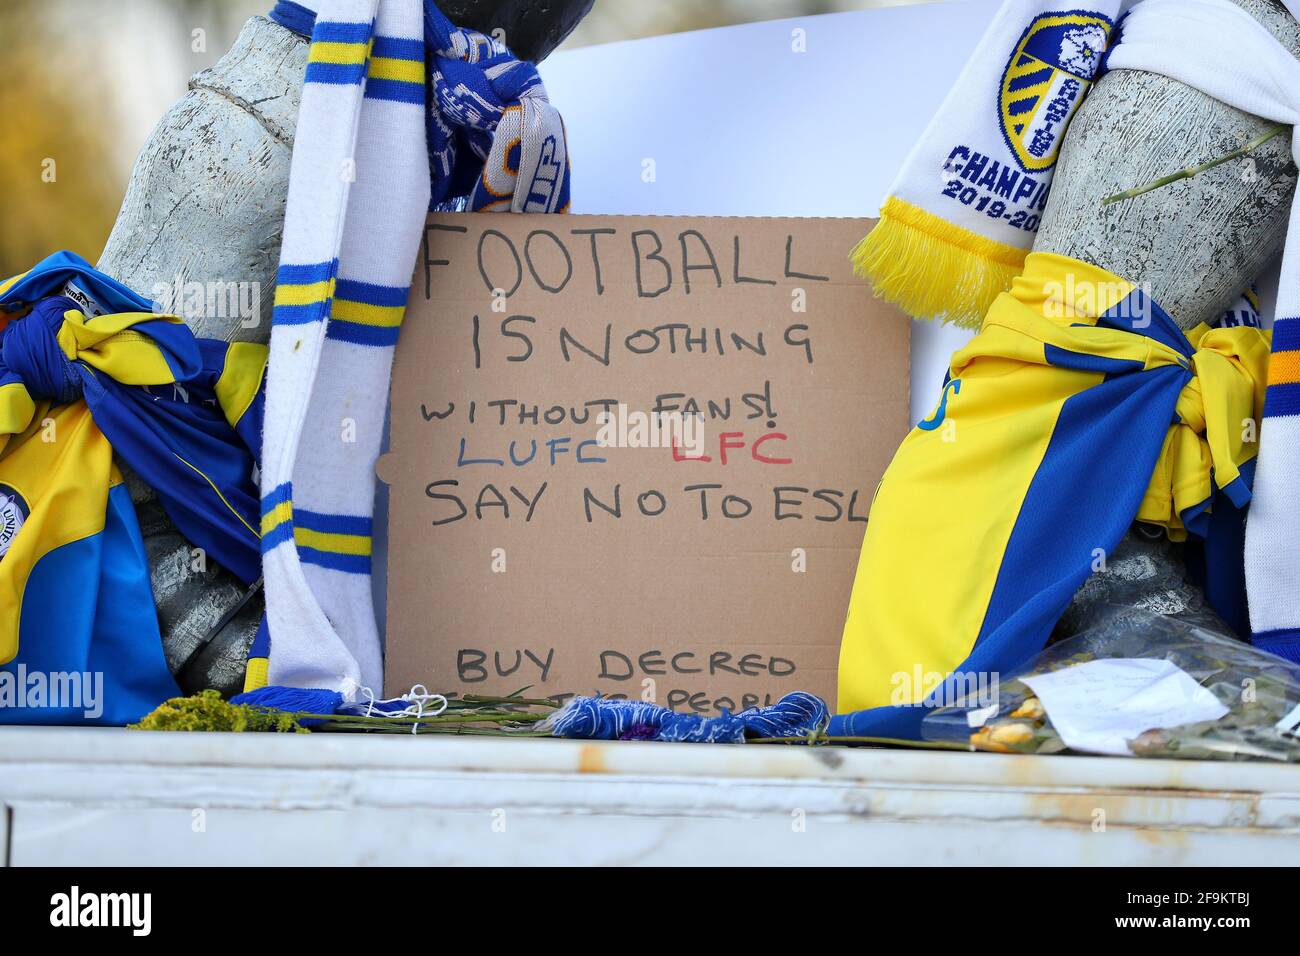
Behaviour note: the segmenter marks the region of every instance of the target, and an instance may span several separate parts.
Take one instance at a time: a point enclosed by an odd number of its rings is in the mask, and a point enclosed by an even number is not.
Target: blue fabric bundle
[[[697,743],[743,743],[747,738],[799,738],[824,729],[829,720],[829,710],[821,699],[804,692],[792,692],[773,705],[748,709],[733,715],[726,712],[717,717],[677,713],[663,706],[637,701],[587,697],[576,697],[540,726],[557,737],[614,740],[644,740]]]
[[[570,179],[563,125],[559,112],[549,104],[539,73],[532,63],[516,58],[504,44],[493,38],[455,27],[431,0],[425,0],[425,27],[431,96],[427,127],[433,188],[431,206],[465,195],[471,211],[566,212],[569,206]],[[510,173],[521,170],[532,179],[511,190]]]
[[[248,585],[260,577],[259,500],[253,480],[260,440],[263,406],[261,381],[266,349],[197,339],[179,319],[163,317],[133,325],[133,334],[145,336],[157,350],[162,362],[128,372],[125,382],[95,371],[85,362],[69,360],[60,339],[65,312],[83,309],[82,296],[107,314],[151,313],[153,304],[96,270],[74,253],[60,252],[43,261],[0,293],[0,306],[31,305],[31,315],[7,328],[0,363],[0,382],[21,381],[35,399],[49,399],[60,405],[83,398],[114,451],[157,493],[164,508],[185,537]],[[57,294],[70,283],[77,298]],[[92,329],[109,320],[89,320]]]
[[[549,103],[536,65],[517,58],[502,42],[474,31],[458,28],[444,15],[433,0],[424,0],[425,46],[428,80],[426,123],[431,175],[431,208],[464,198],[470,211],[567,212],[570,195],[570,174],[561,116]],[[316,19],[313,1],[278,0],[268,18],[303,37],[311,37]],[[513,178],[522,169],[531,179],[516,189]],[[373,56],[397,55],[377,46]]]
[[[69,252],[54,254],[23,275],[0,282],[0,724],[130,723],[179,693],[163,654],[146,550],[128,491],[113,456],[118,456],[151,485],[185,536],[247,582],[259,574],[256,493],[252,475],[261,423],[261,385],[266,347],[195,339],[179,317],[154,314],[149,303]]]

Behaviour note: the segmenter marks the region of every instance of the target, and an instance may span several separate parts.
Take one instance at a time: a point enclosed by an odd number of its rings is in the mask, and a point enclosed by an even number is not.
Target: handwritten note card
[[[380,476],[391,485],[386,683],[393,692],[418,682],[442,691],[500,693],[531,686],[537,695],[600,694],[643,698],[701,714],[767,703],[796,688],[834,699],[838,643],[873,490],[908,427],[908,321],[851,272],[847,254],[872,225],[870,220],[565,216],[439,215],[430,218],[396,357],[389,454],[381,461]]]

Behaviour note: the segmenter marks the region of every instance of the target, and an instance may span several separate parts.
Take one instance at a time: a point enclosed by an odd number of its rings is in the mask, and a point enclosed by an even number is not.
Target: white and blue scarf
[[[427,212],[432,204],[463,197],[470,211],[565,212],[568,206],[569,172],[563,122],[548,100],[535,68],[492,38],[453,26],[432,2],[417,0],[318,0],[314,7],[282,2],[273,15],[280,23],[312,36],[292,163],[271,338],[262,465],[262,551],[267,603],[266,623],[251,652],[243,702],[313,713],[331,713],[364,697],[372,700],[382,681],[382,644],[376,626],[371,587],[374,467],[381,448],[391,366]]]

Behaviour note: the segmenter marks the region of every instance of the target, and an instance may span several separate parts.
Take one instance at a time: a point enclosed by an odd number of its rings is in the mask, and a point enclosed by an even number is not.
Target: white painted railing
[[[307,863],[311,864],[767,864],[891,863],[996,864],[1290,864],[1300,852],[1300,767],[1075,757],[1032,757],[762,745],[722,746],[479,738],[161,734],[114,730],[0,728],[0,803],[8,810],[0,844],[12,865]]]

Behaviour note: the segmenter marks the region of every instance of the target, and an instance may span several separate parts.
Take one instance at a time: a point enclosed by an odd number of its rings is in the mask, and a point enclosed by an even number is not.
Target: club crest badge
[[[999,97],[1000,124],[1005,140],[1021,166],[1028,172],[1042,172],[1054,166],[1065,129],[1095,76],[1104,53],[1112,25],[1108,17],[1085,11],[1039,14],[1027,28],[1014,49],[1003,74]]]
[[[0,560],[5,555],[30,514],[29,508],[20,494],[10,486],[0,483]]]

